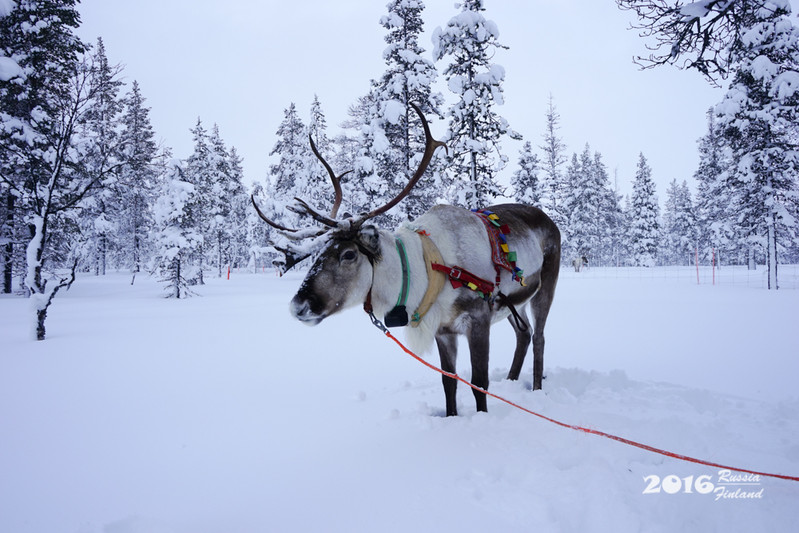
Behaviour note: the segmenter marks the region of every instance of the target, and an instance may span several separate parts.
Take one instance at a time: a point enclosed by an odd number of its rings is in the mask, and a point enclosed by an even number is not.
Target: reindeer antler
[[[333,229],[345,227],[358,228],[368,220],[391,209],[407,196],[425,172],[436,149],[442,146],[447,148],[444,143],[433,139],[429,126],[422,112],[416,105],[411,103],[412,107],[420,118],[425,134],[425,149],[419,166],[405,187],[391,200],[382,206],[359,216],[353,220],[337,220],[337,216],[343,197],[340,179],[350,171],[337,176],[330,166],[319,152],[310,134],[309,139],[312,151],[326,169],[334,188],[335,196],[333,206],[329,215],[324,215],[315,210],[305,201],[299,198],[295,198],[295,204],[287,206],[288,210],[303,216],[308,216],[327,227],[321,228],[293,229],[279,224],[266,217],[259,208],[253,196],[251,200],[258,214],[262,219],[288,239],[292,241],[298,241],[310,238],[318,239]],[[305,248],[290,245],[286,247],[274,247],[285,255],[285,262],[274,261],[284,272],[312,254]]]
[[[387,203],[381,207],[377,208],[366,214],[360,216],[354,224],[358,225],[362,224],[367,220],[376,216],[384,213],[392,208],[407,196],[425,172],[430,162],[435,151],[439,147],[443,147],[448,150],[446,144],[440,141],[433,139],[428,123],[420,109],[415,104],[410,103],[411,107],[415,110],[421,121],[425,135],[425,148],[422,159],[415,173],[400,193]]]
[[[335,219],[342,201],[343,197],[342,189],[340,183],[340,179],[351,171],[346,171],[337,177],[332,169],[325,159],[320,154],[310,134],[309,135],[309,139],[312,151],[326,169],[333,184],[335,193],[335,198],[333,206],[330,213],[330,218]]]
[[[251,195],[251,201],[257,213],[261,219],[274,228],[280,231],[288,233],[295,233],[299,230],[286,227],[279,224],[273,221],[266,216],[260,209],[253,195]]]

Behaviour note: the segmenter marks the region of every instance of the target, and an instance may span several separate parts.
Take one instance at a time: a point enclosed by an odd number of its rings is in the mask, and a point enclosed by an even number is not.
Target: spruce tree
[[[429,119],[434,116],[441,116],[440,107],[443,102],[443,95],[432,90],[438,75],[433,63],[424,57],[425,51],[418,42],[423,29],[422,13],[425,7],[421,0],[391,0],[387,5],[388,13],[380,18],[380,23],[387,31],[385,38],[387,45],[383,53],[387,68],[375,85],[379,105],[377,111],[379,124],[384,132],[387,143],[382,150],[375,150],[376,173],[389,185],[389,195],[402,190],[419,165],[424,148],[424,133],[416,114],[409,104],[414,103]],[[436,167],[434,163],[406,198],[397,208],[403,214],[395,218],[415,218],[431,207],[439,195],[436,177]]]
[[[663,219],[662,262],[667,264],[680,265],[690,265],[693,261],[695,252],[697,231],[695,215],[690,192],[686,180],[680,186],[674,178],[666,191],[666,198]]]
[[[378,113],[380,105],[379,95],[373,83],[372,88],[366,95],[359,98],[355,104],[351,106],[348,112],[350,119],[344,123],[344,127],[356,133],[352,136],[340,138],[342,159],[351,157],[342,155],[348,152],[352,154],[351,159],[338,167],[352,169],[352,174],[348,175],[348,185],[344,184],[345,209],[352,213],[368,212],[375,206],[384,204],[397,194],[378,173],[378,165],[374,155],[388,144]],[[375,218],[376,224],[387,225],[395,224],[399,220],[389,212]]]
[[[271,261],[277,257],[271,246],[273,228],[263,222],[252,207],[248,203],[245,210],[246,230],[246,234],[247,266],[254,272],[271,265]],[[265,195],[263,187],[261,183],[255,182],[250,191],[251,196],[255,199],[259,206],[265,206],[268,201]]]
[[[162,180],[157,202],[154,207],[154,215],[158,230],[156,234],[156,269],[165,288],[167,297],[184,298],[193,294],[190,287],[197,278],[198,265],[195,259],[202,246],[203,236],[196,223],[196,217],[202,203],[195,185],[187,181],[185,164],[178,160],[173,160],[168,167],[167,173]]]
[[[543,143],[540,147],[543,153],[542,168],[543,173],[541,186],[542,192],[541,204],[544,210],[559,226],[565,223],[566,217],[563,207],[563,166],[567,160],[565,153],[566,148],[562,140],[558,135],[560,116],[556,109],[552,95],[550,94],[547,109],[545,131],[543,138]]]
[[[253,210],[246,189],[242,164],[242,160],[235,147],[231,147],[229,154],[229,160],[228,167],[230,172],[226,190],[229,200],[229,209],[226,232],[228,241],[226,256],[222,258],[226,264],[235,267],[245,266],[248,262],[249,254],[248,229],[246,221],[248,213]]]
[[[123,104],[119,96],[122,81],[118,79],[122,67],[109,64],[103,40],[99,39],[91,53],[91,67],[93,71],[93,82],[97,87],[93,100],[86,113],[85,119],[79,126],[80,136],[95,139],[81,156],[85,170],[91,175],[103,173],[105,169],[114,168],[112,172],[106,171],[104,178],[97,188],[80,205],[81,238],[83,242],[83,255],[96,275],[105,275],[111,255],[118,249],[116,236],[119,232],[118,223],[121,206],[120,197],[119,171],[122,164],[120,130],[120,115]]]
[[[157,178],[164,172],[149,117],[149,108],[145,107],[139,84],[134,80],[131,88],[124,100],[124,108],[121,120],[122,126],[121,137],[123,165],[120,170],[118,193],[119,197],[119,224],[118,245],[121,252],[120,260],[123,267],[130,269],[133,282],[137,273],[142,270],[152,252],[153,243],[151,237],[154,227],[154,223],[151,206],[155,203],[155,193],[158,187]]]
[[[212,254],[216,224],[215,218],[218,213],[220,202],[218,195],[221,191],[218,185],[218,156],[214,153],[211,139],[200,118],[198,118],[196,125],[190,130],[193,137],[193,152],[186,160],[185,168],[182,172],[182,180],[192,184],[194,188],[195,201],[189,205],[189,219],[194,230],[198,231],[203,238],[198,241],[197,247],[192,249],[192,256],[183,258],[193,263],[192,273],[195,277],[189,278],[192,283],[204,285],[204,270],[210,259]]]
[[[537,155],[532,153],[532,147],[530,142],[525,142],[519,155],[518,168],[511,177],[511,185],[514,199],[518,202],[538,207],[541,207],[541,189],[538,175],[541,169],[539,160]]]
[[[602,191],[600,212],[602,217],[601,242],[599,260],[593,263],[599,265],[604,264],[619,267],[625,254],[628,233],[626,220],[621,203],[622,196],[618,191],[617,185],[614,179],[614,184],[612,188],[606,168],[598,160],[595,165],[603,176],[602,178],[606,184]]]
[[[636,266],[653,267],[655,263],[660,235],[659,226],[659,207],[657,201],[655,184],[651,175],[651,170],[644,155],[640,154],[633,186],[630,214],[632,259]]]
[[[770,3],[761,9],[754,10],[747,21],[747,26],[732,51],[737,67],[733,81],[717,111],[732,153],[732,164],[728,176],[732,199],[731,205],[737,217],[736,230],[738,240],[752,250],[758,249],[765,253],[768,270],[768,289],[777,289],[779,253],[785,242],[793,242],[799,229],[796,215],[799,211],[799,191],[796,178],[799,165],[799,145],[796,126],[799,108],[799,32],[790,19],[789,4]]]
[[[461,12],[450,20],[444,28],[437,28],[433,35],[434,46],[433,55],[437,62],[449,57],[450,61],[443,72],[449,88],[457,99],[447,112],[449,122],[447,138],[451,159],[448,169],[452,185],[451,202],[473,209],[486,206],[505,192],[497,180],[497,173],[506,166],[508,157],[500,152],[500,143],[506,136],[516,140],[522,138],[511,129],[506,119],[497,114],[495,107],[504,103],[502,90],[505,74],[504,68],[493,62],[496,52],[508,48],[499,43],[499,32],[495,23],[484,18],[483,0],[466,0],[461,5]]]
[[[732,201],[730,184],[725,175],[731,164],[727,155],[727,148],[722,129],[719,126],[714,110],[710,109],[707,114],[708,120],[708,131],[698,142],[700,161],[693,178],[697,181],[697,191],[695,203],[695,212],[697,228],[697,253],[703,258],[713,250],[726,249],[728,253],[734,254],[732,238],[733,217],[730,216],[729,207]]]
[[[591,156],[590,147],[587,143],[579,159],[575,153],[567,170],[563,193],[563,208],[568,216],[562,229],[566,235],[565,244],[566,256],[587,257],[592,264],[598,264],[603,257],[603,241],[608,232],[607,226],[611,223],[612,205],[607,204],[609,183],[605,166],[598,152]]]
[[[305,138],[305,147],[297,147],[306,159],[307,179],[300,190],[296,191],[297,195],[325,213],[329,212],[332,207],[335,198],[334,189],[327,171],[321,161],[313,155],[309,149],[309,141]],[[317,96],[315,96],[311,106],[311,111],[308,129],[310,136],[313,140],[321,156],[331,165],[333,154],[333,143],[328,139],[326,118]],[[338,177],[344,172],[335,167],[331,167]]]
[[[36,339],[44,340],[47,311],[58,291],[74,282],[76,267],[74,233],[70,227],[61,223],[74,216],[72,210],[82,202],[90,192],[100,186],[113,170],[112,166],[91,167],[81,156],[97,148],[98,138],[80,135],[81,127],[87,120],[87,111],[107,82],[97,76],[90,58],[84,55],[86,47],[73,33],[80,23],[75,0],[31,0],[19,4],[6,16],[0,19],[1,55],[13,58],[20,69],[13,77],[3,76],[0,80],[0,100],[2,111],[0,132],[0,169],[5,190],[15,197],[11,218],[23,217],[31,229],[27,240],[25,285],[32,301],[36,317]],[[67,274],[53,272],[59,265],[68,268]]]
[[[266,193],[270,201],[266,208],[267,214],[274,221],[290,227],[295,226],[298,221],[296,215],[286,210],[286,205],[295,197],[300,197],[310,180],[309,175],[310,148],[308,144],[308,137],[307,130],[297,112],[295,104],[291,103],[289,107],[284,110],[284,118],[276,132],[278,138],[269,156],[278,156],[278,162],[270,167]]]

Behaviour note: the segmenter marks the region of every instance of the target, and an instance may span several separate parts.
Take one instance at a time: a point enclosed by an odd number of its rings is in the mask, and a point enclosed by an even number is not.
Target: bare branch
[[[682,69],[697,69],[715,86],[729,74],[740,40],[742,32],[755,12],[767,5],[767,0],[707,0],[685,3],[680,0],[615,0],[620,9],[635,12],[640,20],[630,26],[639,31],[639,36],[651,40],[645,46],[651,53],[647,56],[636,56],[633,61],[643,69],[648,69],[663,65],[670,64]]]

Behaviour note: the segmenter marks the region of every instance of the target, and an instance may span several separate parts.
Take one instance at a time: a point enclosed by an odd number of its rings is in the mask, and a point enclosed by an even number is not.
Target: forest
[[[434,33],[432,51],[419,45],[425,4],[417,0],[391,0],[379,23],[385,36],[385,70],[369,82],[369,92],[354,99],[346,120],[336,132],[329,131],[321,101],[316,97],[305,114],[294,102],[285,102],[283,122],[274,126],[273,162],[263,176],[244,176],[236,147],[228,146],[217,126],[198,120],[186,126],[193,139],[193,152],[181,155],[156,142],[146,98],[135,81],[123,83],[121,66],[110,59],[102,39],[87,44],[75,36],[81,17],[78,0],[0,1],[0,235],[2,291],[30,297],[38,317],[38,338],[44,338],[47,309],[58,292],[70,286],[78,273],[129,272],[132,284],[138,274],[159,276],[167,296],[181,298],[192,294],[207,275],[222,277],[229,268],[271,269],[279,237],[260,220],[249,202],[252,196],[272,219],[291,227],[300,223],[288,207],[296,196],[325,212],[334,198],[323,167],[310,149],[309,135],[342,179],[345,213],[359,213],[396,195],[418,164],[423,144],[422,129],[410,103],[447,125],[437,136],[449,146],[435,158],[428,172],[406,201],[381,217],[378,223],[389,227],[420,215],[438,202],[477,208],[508,200],[540,206],[560,226],[566,263],[584,256],[592,266],[651,266],[713,261],[769,269],[769,288],[778,288],[778,265],[799,262],[799,202],[797,109],[799,105],[799,36],[788,0],[717,2],[707,0],[681,5],[643,0],[617,0],[618,7],[638,13],[641,34],[657,39],[653,54],[639,59],[644,69],[670,63],[700,72],[710,83],[726,85],[725,98],[707,112],[707,133],[696,142],[701,161],[694,174],[657,192],[645,153],[640,154],[631,194],[622,196],[601,155],[586,144],[582,151],[569,153],[560,136],[560,118],[554,94],[546,104],[539,138],[526,141],[518,155],[503,152],[503,139],[521,139],[501,112],[505,69],[492,61],[497,50],[506,48],[482,0],[463,0],[456,15]]]

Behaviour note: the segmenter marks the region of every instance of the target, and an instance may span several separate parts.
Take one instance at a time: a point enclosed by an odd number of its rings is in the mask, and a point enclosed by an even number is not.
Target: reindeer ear
[[[375,226],[369,225],[361,228],[358,234],[358,240],[361,245],[374,256],[380,256],[379,239],[379,234],[378,230]]]

